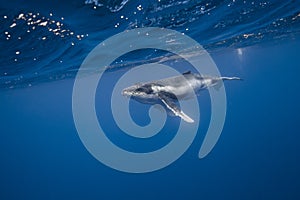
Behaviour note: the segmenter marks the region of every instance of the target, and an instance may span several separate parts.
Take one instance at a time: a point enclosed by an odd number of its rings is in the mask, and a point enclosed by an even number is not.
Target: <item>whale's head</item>
[[[124,89],[123,88],[122,95],[128,97],[146,98],[153,98],[153,95],[155,95],[153,90],[151,84],[144,84],[138,83],[131,86]]]
[[[128,87],[122,90],[122,95],[128,97],[135,96],[137,95],[137,91],[136,91],[139,87],[138,83],[137,85],[136,83],[135,85]]]

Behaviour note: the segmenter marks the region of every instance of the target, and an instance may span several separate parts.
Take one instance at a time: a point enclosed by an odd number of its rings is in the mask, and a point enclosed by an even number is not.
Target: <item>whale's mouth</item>
[[[129,97],[138,95],[137,89],[140,88],[141,84],[135,84],[133,85],[123,89],[121,93],[123,96]]]
[[[122,90],[122,95],[128,97],[132,96],[133,94],[133,92],[127,89],[123,89],[125,90]]]

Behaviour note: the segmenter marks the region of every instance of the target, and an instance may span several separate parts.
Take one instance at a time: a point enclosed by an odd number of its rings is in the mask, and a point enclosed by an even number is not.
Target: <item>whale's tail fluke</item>
[[[221,77],[222,80],[244,80],[242,78],[238,77]]]
[[[218,80],[219,80],[214,86],[215,89],[218,90],[220,89],[220,86],[221,88],[223,84],[221,83],[226,80],[244,80],[239,77],[219,77]],[[222,81],[220,81],[221,79]]]

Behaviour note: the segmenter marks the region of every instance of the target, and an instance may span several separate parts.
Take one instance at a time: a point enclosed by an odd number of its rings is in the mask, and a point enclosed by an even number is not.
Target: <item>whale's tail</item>
[[[221,89],[219,88],[222,87],[223,84],[221,84],[222,82],[223,81],[226,80],[244,80],[239,77],[219,77],[218,81],[214,86],[215,89],[217,90]],[[221,80],[222,80],[222,81],[219,81]]]
[[[222,80],[244,80],[239,77],[221,77]]]

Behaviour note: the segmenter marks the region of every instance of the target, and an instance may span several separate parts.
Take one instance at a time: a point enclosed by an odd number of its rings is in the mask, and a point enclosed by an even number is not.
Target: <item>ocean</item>
[[[300,50],[300,2],[292,0],[283,1],[275,0],[226,0],[222,1],[194,0],[82,0],[50,1],[22,0],[6,1],[0,0],[0,149],[0,199],[300,199],[300,173],[300,138],[299,134],[300,92],[299,78],[300,68],[299,54]],[[145,104],[121,96],[120,90],[135,83],[167,77],[171,74],[181,74],[189,71],[209,75],[240,77],[242,81],[224,81],[219,89],[204,90],[192,101],[180,102],[181,107],[196,120],[192,125],[184,122],[162,105]],[[187,43],[194,44],[199,50],[184,48]]]

